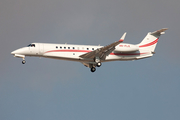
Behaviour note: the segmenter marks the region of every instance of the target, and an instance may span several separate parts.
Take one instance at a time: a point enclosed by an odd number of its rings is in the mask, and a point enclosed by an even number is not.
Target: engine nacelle
[[[120,52],[124,53],[131,52],[135,52],[139,50],[139,47],[135,45],[130,44],[126,44],[122,43],[118,45],[117,45],[114,51],[115,52]]]

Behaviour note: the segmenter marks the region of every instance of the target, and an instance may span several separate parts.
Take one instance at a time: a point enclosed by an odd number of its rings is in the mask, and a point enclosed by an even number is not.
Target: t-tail
[[[139,51],[147,51],[152,53],[153,55],[155,52],[154,53],[155,49],[155,48],[159,39],[159,37],[163,34],[165,34],[164,30],[165,32],[167,29],[168,28],[164,28],[159,30],[158,30],[154,32],[149,32],[145,38],[144,38],[140,44],[138,44],[139,48]]]

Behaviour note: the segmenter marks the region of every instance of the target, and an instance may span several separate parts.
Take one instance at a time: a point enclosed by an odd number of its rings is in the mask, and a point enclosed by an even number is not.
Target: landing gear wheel
[[[22,64],[25,64],[27,62],[24,60],[23,59]]]
[[[95,66],[94,68],[93,66],[91,69],[91,72],[95,72],[96,70]]]
[[[97,63],[97,67],[99,67],[103,64],[100,62],[99,62]]]

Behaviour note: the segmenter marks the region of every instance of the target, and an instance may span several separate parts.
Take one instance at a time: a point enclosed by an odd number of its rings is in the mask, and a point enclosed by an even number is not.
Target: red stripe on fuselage
[[[158,42],[158,38],[154,41],[144,45],[140,45],[139,47],[146,47],[156,44]]]
[[[57,52],[83,52],[87,53],[92,51],[90,50],[50,50],[52,51],[48,51],[44,53]],[[137,55],[148,54],[148,52],[144,53],[110,53],[110,55],[116,55],[127,56],[130,55],[128,56],[133,55]]]
[[[91,50],[53,50],[49,51],[45,52],[45,53],[54,52],[91,52]]]

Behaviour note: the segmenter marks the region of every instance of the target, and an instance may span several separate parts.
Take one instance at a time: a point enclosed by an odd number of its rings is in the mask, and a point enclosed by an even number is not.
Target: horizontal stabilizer
[[[164,30],[165,31],[169,28],[164,28],[162,29],[161,29],[151,33],[151,35],[158,36],[162,35],[160,34],[165,34]]]

